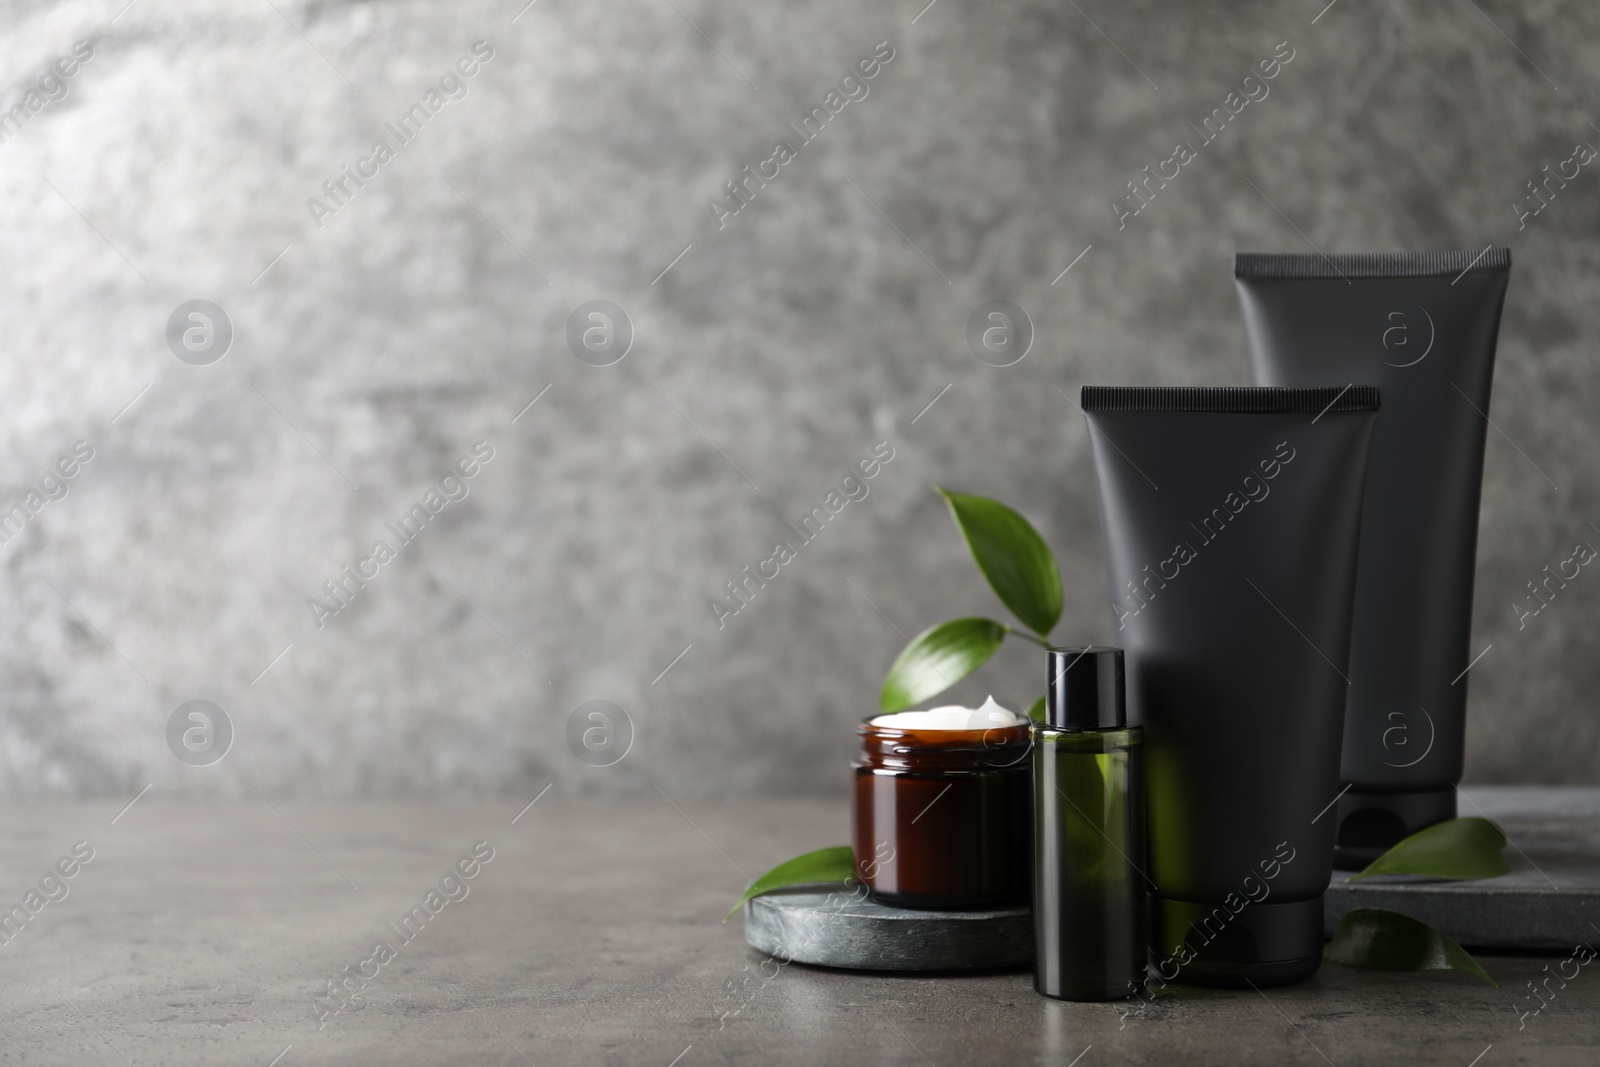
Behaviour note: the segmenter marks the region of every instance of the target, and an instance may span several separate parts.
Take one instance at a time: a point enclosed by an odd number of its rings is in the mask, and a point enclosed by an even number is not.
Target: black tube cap
[[[1101,730],[1120,729],[1126,726],[1124,651],[1120,648],[1108,646],[1053,647],[1048,651],[1049,671],[1047,682],[1045,720],[1048,726],[1068,730]]]
[[[1182,901],[1152,895],[1152,969],[1165,981],[1177,980],[1198,985],[1235,988],[1251,985],[1283,985],[1306,980],[1319,969],[1322,959],[1324,929],[1323,896],[1307,901],[1256,903],[1238,898],[1238,912],[1225,904]]]

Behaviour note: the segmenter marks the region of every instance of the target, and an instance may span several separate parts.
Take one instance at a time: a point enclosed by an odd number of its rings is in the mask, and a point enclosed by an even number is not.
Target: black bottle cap
[[[1045,720],[1049,726],[1069,730],[1099,730],[1118,729],[1126,727],[1124,652],[1121,648],[1106,646],[1053,647],[1048,651],[1049,671],[1047,682]]]

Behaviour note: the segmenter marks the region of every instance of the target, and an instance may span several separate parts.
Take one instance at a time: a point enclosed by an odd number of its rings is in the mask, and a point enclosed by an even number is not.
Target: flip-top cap
[[[1120,729],[1126,726],[1124,651],[1120,648],[1108,646],[1074,646],[1048,649],[1049,672],[1047,681],[1045,719],[1048,726],[1068,730],[1101,730]]]

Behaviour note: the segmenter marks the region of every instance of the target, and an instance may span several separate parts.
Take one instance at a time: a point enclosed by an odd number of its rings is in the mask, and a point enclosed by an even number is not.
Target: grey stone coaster
[[[1033,959],[1031,911],[1026,907],[989,911],[927,911],[887,907],[842,890],[795,888],[756,897],[744,906],[745,934],[748,945],[777,959],[838,968],[901,971],[964,970],[1027,966]]]
[[[1466,947],[1570,952],[1580,943],[1600,946],[1600,789],[1569,787],[1481,787],[1464,788],[1458,807],[1460,816],[1479,815],[1492,819],[1506,832],[1510,843],[1505,851],[1512,872],[1496,879],[1467,882],[1427,882],[1395,878],[1376,878],[1346,885],[1350,871],[1336,871],[1325,899],[1325,928],[1330,936],[1347,910],[1359,907],[1380,907],[1399,911],[1432,925]]]

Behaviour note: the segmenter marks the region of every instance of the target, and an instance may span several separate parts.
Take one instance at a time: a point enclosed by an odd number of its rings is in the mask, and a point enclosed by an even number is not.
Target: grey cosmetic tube
[[[1341,777],[1348,790],[1338,802],[1336,864],[1353,870],[1364,866],[1403,837],[1456,815],[1456,787],[1463,770],[1474,575],[1484,450],[1498,329],[1512,263],[1507,248],[1442,252],[1355,254],[1239,254],[1234,270],[1256,383],[1275,386],[1341,386],[1355,381],[1378,384],[1385,408],[1374,431],[1362,524]]]
[[[1345,704],[1352,604],[1368,446],[1378,414],[1379,391],[1368,384],[1347,388],[1084,388],[1081,405],[1089,423],[1116,643],[1125,648],[1128,722],[1144,728],[1151,961],[1156,979],[1234,986],[1280,984],[1305,979],[1319,968],[1323,941],[1323,897],[1332,873],[1333,822]]]

